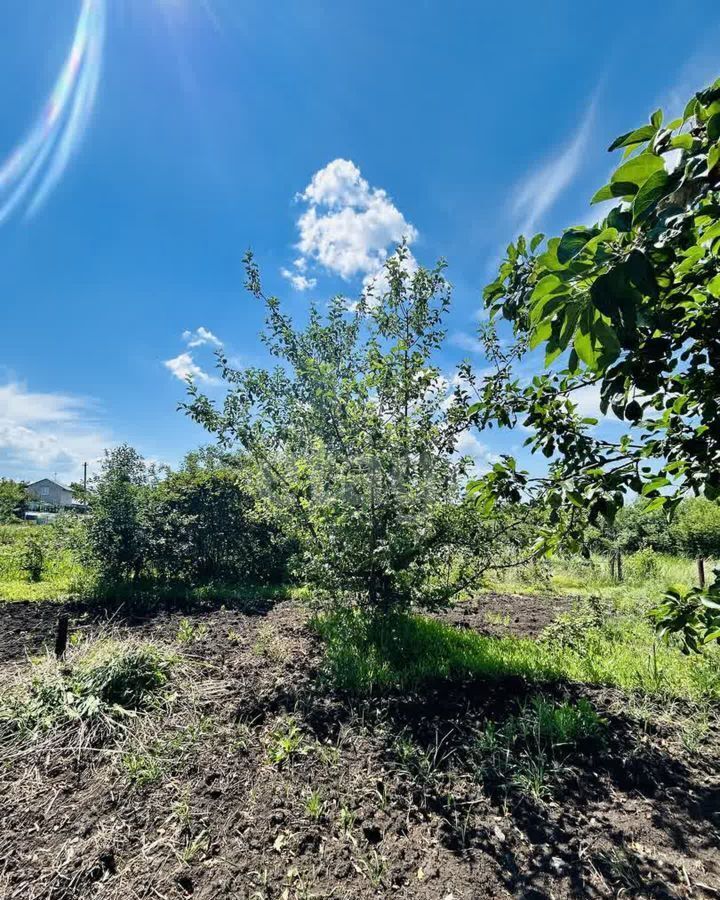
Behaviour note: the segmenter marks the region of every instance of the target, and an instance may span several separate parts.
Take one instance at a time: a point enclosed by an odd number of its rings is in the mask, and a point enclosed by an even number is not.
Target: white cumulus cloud
[[[194,360],[192,355],[188,352],[184,352],[175,357],[164,361],[165,367],[177,378],[184,381],[189,377],[196,381],[208,384],[217,384],[217,379],[205,372]]]
[[[317,281],[314,277],[309,277],[299,271],[294,271],[287,268],[281,268],[281,275],[288,280],[294,289],[300,292],[313,289],[317,285]]]
[[[409,245],[417,239],[418,231],[396,206],[385,190],[371,186],[352,160],[335,159],[314,174],[308,186],[296,198],[307,206],[298,220],[299,239],[297,247],[301,255],[294,263],[295,271],[286,269],[282,273],[299,291],[314,287],[315,280],[305,274],[309,264],[317,264],[327,271],[346,280],[361,276],[366,286],[379,274],[391,248],[404,239]]]

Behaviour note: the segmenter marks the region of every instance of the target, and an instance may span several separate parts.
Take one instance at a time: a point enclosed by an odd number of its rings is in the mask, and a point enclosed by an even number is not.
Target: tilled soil
[[[334,694],[321,678],[321,647],[301,608],[285,602],[267,611],[220,610],[187,617],[186,644],[177,643],[182,614],[172,613],[133,623],[115,623],[115,634],[138,634],[172,646],[185,656],[194,673],[187,695],[154,722],[131,722],[122,746],[109,745],[81,753],[62,747],[43,755],[16,752],[0,761],[0,899],[26,900],[80,898],[262,898],[284,900],[381,897],[456,900],[483,898],[720,897],[720,769],[718,728],[711,722],[703,740],[689,748],[678,726],[656,724],[646,708],[640,721],[626,697],[614,690],[577,686],[549,685],[544,692],[558,699],[588,699],[606,720],[606,739],[599,745],[577,748],[551,776],[549,793],[538,800],[521,785],[498,785],[484,778],[471,747],[489,721],[502,722],[526,703],[532,690],[521,679],[434,685],[417,694],[358,700]],[[449,613],[450,620],[497,633],[536,635],[565,605],[494,595]],[[0,608],[0,665],[15,671],[46,642],[52,644],[58,607],[13,604]],[[73,627],[96,629],[73,610]],[[692,712],[677,705],[678,723]]]

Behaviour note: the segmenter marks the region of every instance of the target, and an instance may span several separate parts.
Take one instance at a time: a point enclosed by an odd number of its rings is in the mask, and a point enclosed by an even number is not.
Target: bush
[[[31,582],[37,582],[41,580],[44,564],[44,556],[42,547],[40,543],[35,537],[31,536],[26,540],[21,554],[20,567]]]
[[[148,545],[147,566],[153,575],[163,580],[199,584],[214,581],[250,584],[277,584],[285,579],[292,546],[253,495],[248,484],[248,477],[242,468],[209,468],[199,465],[195,458],[191,458],[180,471],[171,473],[157,485],[148,498],[146,521]]]
[[[109,452],[89,495],[90,514],[88,518],[86,559],[98,577],[89,590],[99,596],[137,587],[147,590],[175,585],[184,588],[211,583],[277,584],[286,577],[288,560],[293,547],[255,497],[241,460],[221,465],[211,456],[191,455],[179,471],[158,473],[127,445]]]

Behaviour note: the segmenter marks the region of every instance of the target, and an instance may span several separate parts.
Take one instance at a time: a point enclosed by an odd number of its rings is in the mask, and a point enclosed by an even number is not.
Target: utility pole
[[[84,469],[83,482],[83,488],[86,493],[87,490],[87,469],[88,465],[86,461],[83,465]]]

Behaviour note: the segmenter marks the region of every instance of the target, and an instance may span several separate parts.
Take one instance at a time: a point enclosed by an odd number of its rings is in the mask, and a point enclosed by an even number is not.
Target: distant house
[[[30,507],[40,511],[60,510],[78,507],[71,489],[53,480],[46,478],[27,485],[27,491],[31,498]]]

